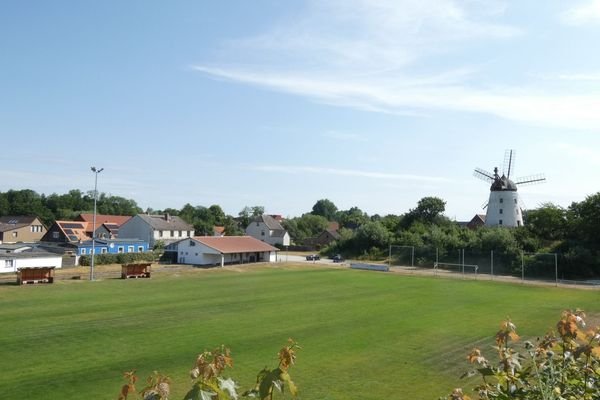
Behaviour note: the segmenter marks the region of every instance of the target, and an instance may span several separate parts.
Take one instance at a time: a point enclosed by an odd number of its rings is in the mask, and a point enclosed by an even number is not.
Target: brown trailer
[[[138,263],[136,264],[122,264],[122,270],[121,277],[122,279],[137,278],[151,278],[151,263]]]
[[[17,284],[21,285],[39,283],[53,283],[54,279],[54,271],[55,267],[25,267],[17,269]]]

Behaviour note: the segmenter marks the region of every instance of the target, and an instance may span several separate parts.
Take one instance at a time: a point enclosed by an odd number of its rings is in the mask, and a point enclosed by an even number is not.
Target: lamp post
[[[90,281],[94,281],[94,268],[95,246],[95,233],[96,223],[97,201],[97,184],[98,174],[103,171],[103,168],[97,168],[92,165],[91,170],[95,175],[94,198],[93,224],[92,237],[92,249],[91,262],[90,277]]]

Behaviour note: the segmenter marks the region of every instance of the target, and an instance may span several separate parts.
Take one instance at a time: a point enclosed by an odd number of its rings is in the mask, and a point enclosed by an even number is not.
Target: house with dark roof
[[[280,222],[271,216],[265,214],[254,218],[246,228],[246,234],[271,245],[290,246],[290,235],[283,227]]]
[[[46,229],[37,216],[5,216],[0,218],[0,243],[34,242],[41,240],[41,239],[46,232]]]
[[[223,266],[227,264],[242,264],[260,262],[277,262],[278,249],[268,244],[249,236],[202,236],[184,239],[174,242],[166,246],[165,252],[171,252],[175,253],[177,262],[181,264],[202,265],[210,265]]]
[[[160,215],[156,215],[138,214],[119,227],[119,237],[135,238],[149,242],[150,248],[153,248],[157,241],[161,241],[166,245],[184,238],[188,238],[194,236],[194,227],[186,222],[178,216],[172,216],[168,214]]]

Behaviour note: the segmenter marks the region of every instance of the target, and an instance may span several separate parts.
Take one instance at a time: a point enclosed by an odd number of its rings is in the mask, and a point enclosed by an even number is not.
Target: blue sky
[[[239,1],[210,2],[195,1],[11,2],[0,13],[0,126],[3,166],[0,170],[0,190],[29,188],[45,194],[94,189],[90,166],[104,167],[98,181],[99,191],[134,199],[144,209],[218,204],[234,216],[246,205],[264,205],[267,212],[293,216],[309,211],[318,199],[329,198],[341,209],[357,206],[370,214],[404,213],[425,195],[444,198],[448,217],[465,220],[480,212],[489,194],[488,185],[471,176],[475,166],[488,170],[502,166],[505,149],[516,149],[515,176],[545,173],[548,183],[521,188],[520,195],[529,209],[548,201],[564,206],[599,191],[600,145],[600,0],[562,1],[399,0]]]

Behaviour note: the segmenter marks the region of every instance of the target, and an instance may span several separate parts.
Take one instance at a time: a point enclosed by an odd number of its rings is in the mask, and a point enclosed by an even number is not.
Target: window
[[[163,232],[161,229],[159,232],[159,237],[163,238],[161,237],[163,237]]]
[[[144,252],[144,247],[142,246],[138,246],[138,252]]]
[[[499,225],[503,225],[503,220],[500,219],[499,221]]]
[[[84,248],[82,248],[80,253],[82,254],[80,255],[85,255],[86,253],[86,249]]]
[[[181,237],[183,236],[182,233],[181,229],[179,232],[178,230],[178,236]]]
[[[265,232],[263,231],[261,231],[261,236],[265,236]]]
[[[189,242],[190,247],[194,247],[195,246],[195,242],[192,240],[190,240],[190,244]]]
[[[15,239],[18,235],[18,232],[12,232],[12,235]]]
[[[15,261],[11,259],[7,259],[6,261],[5,259],[5,268],[13,268],[14,262]]]
[[[53,232],[52,233],[52,238],[54,239],[58,239],[59,237],[59,232],[57,231]]]
[[[118,246],[118,253],[124,253],[124,246]]]
[[[170,232],[170,237],[174,237],[174,232],[172,229]]]
[[[40,225],[34,225],[30,226],[30,231],[33,232],[41,232],[42,230],[42,226]]]
[[[499,209],[499,214],[503,214],[503,209]]]
[[[503,198],[500,198],[499,201],[501,203],[503,203]]]
[[[517,200],[515,197],[514,202],[516,204],[517,204]]]
[[[103,254],[107,253],[107,248],[101,248],[101,254]]]
[[[129,253],[133,253],[134,251],[134,246],[128,246],[127,251]]]
[[[195,253],[195,256],[198,256],[198,253]]]

